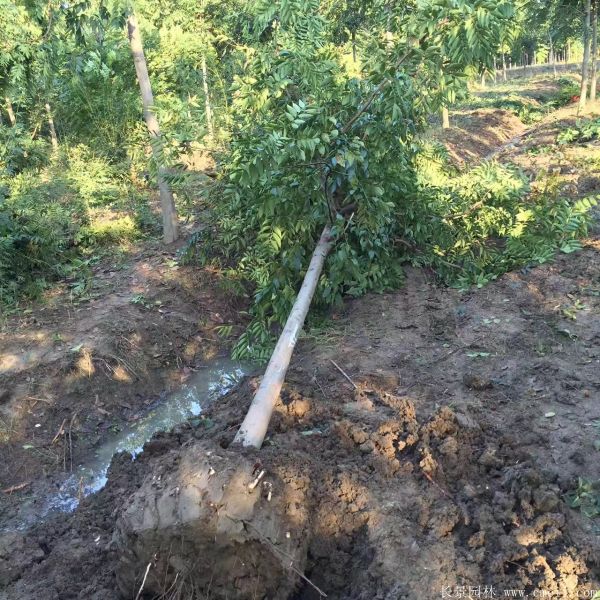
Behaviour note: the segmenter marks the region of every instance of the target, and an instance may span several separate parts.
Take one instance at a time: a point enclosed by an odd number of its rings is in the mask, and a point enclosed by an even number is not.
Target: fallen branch
[[[330,360],[330,361],[333,365],[345,378],[354,388],[355,389],[357,389],[357,386],[353,381],[337,363],[331,359]]]
[[[313,253],[310,264],[295,302],[268,365],[262,380],[246,416],[237,433],[234,442],[247,446],[261,447],[265,437],[272,412],[277,401],[289,366],[290,360],[308,311],[327,256],[333,245],[333,240],[330,227],[326,226],[323,231]]]
[[[1,490],[3,494],[11,494],[14,492],[22,490],[30,485],[31,483],[32,482],[29,481],[18,484],[17,484]]]

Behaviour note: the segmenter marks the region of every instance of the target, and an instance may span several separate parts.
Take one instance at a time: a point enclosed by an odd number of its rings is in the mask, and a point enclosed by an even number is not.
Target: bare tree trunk
[[[502,55],[502,64],[503,80],[506,82],[508,79],[507,72],[507,68],[506,55],[504,52]]]
[[[178,229],[177,214],[171,189],[165,177],[166,173],[164,163],[162,139],[158,121],[153,108],[154,102],[153,95],[145,58],[142,39],[135,14],[131,13],[127,20],[128,36],[133,57],[142,100],[144,118],[150,134],[152,151],[157,169],[157,176],[161,205],[163,225],[163,238],[165,243],[173,243],[178,237]]]
[[[591,69],[590,92],[590,99],[593,103],[596,99],[597,95],[598,58],[597,59],[598,46],[598,12],[600,9],[600,5],[597,1],[594,8],[592,27],[591,56]]]
[[[449,111],[447,106],[443,106],[442,109],[442,128],[445,129],[450,129]]]
[[[494,83],[497,83],[497,59],[495,55],[493,58],[493,79]]]
[[[15,126],[16,124],[16,119],[12,103],[10,97],[6,96],[5,99],[6,107],[9,118],[9,120],[11,124],[11,126]]]
[[[486,83],[485,72],[482,72],[481,75],[481,81],[480,83],[482,88],[484,88],[486,87]]]
[[[247,446],[260,448],[264,440],[272,413],[280,393],[294,348],[308,312],[325,260],[333,245],[330,227],[326,226],[313,253],[310,264],[295,302],[268,365],[264,375],[246,416],[237,433],[234,442]]]
[[[46,103],[45,106],[51,138],[52,145],[54,151],[58,151],[58,140],[54,123],[49,103]]]
[[[549,35],[549,60],[552,66],[553,70],[553,75],[556,79],[557,76],[556,57],[554,46],[553,39],[551,35]]]
[[[353,59],[353,63],[356,64],[357,60],[356,39],[356,31],[352,29],[351,35],[352,55]]]
[[[205,110],[207,127],[210,137],[213,138],[214,134],[213,115],[210,100],[208,84],[208,77],[206,61],[205,56],[202,56],[203,89],[205,98]]]
[[[582,67],[582,76],[580,92],[580,97],[578,109],[578,114],[585,108],[587,101],[587,95],[589,80],[590,41],[591,35],[591,0],[585,0],[585,16],[583,42],[584,46],[584,53]]]

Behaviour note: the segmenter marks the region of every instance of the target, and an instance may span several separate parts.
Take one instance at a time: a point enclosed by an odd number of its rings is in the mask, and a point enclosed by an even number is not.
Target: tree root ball
[[[143,586],[141,597],[201,597],[237,599],[258,598],[283,599],[288,597],[298,582],[297,572],[303,572],[307,548],[307,511],[287,510],[291,506],[303,501],[306,491],[288,490],[284,481],[242,454],[203,443],[181,449],[175,467],[161,476],[156,473],[145,480],[118,520],[114,540],[119,557],[116,576],[120,590],[125,598],[133,598]]]

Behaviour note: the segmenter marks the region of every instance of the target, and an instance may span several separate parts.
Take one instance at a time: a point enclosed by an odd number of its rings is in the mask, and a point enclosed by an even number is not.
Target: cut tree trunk
[[[12,126],[16,126],[16,119],[12,103],[10,97],[6,96],[5,99],[6,106],[8,117],[9,115],[9,120]]]
[[[172,192],[166,179],[164,162],[162,138],[158,121],[153,108],[154,100],[144,52],[142,39],[135,14],[131,13],[127,20],[128,36],[133,57],[142,100],[144,118],[151,138],[152,151],[157,169],[157,176],[161,206],[163,225],[163,238],[165,243],[172,243],[178,238],[178,228],[177,215]]]
[[[45,105],[50,133],[53,150],[56,151],[58,150],[58,140],[50,106],[48,102]]]
[[[205,110],[207,127],[209,135],[212,139],[214,136],[213,115],[210,100],[208,82],[208,77],[206,61],[205,56],[202,56],[203,89],[205,98]]]
[[[449,112],[448,107],[444,106],[442,108],[442,128],[445,129],[449,129],[450,127]]]
[[[585,0],[585,20],[583,36],[584,53],[582,65],[582,76],[580,92],[580,97],[578,109],[578,113],[584,109],[587,103],[587,95],[589,80],[590,43],[591,33],[591,0]]]
[[[234,441],[245,446],[261,447],[264,440],[272,413],[279,396],[289,365],[291,357],[301,331],[323,268],[325,260],[333,245],[333,241],[330,227],[326,226],[323,231],[313,253],[310,264],[295,302],[268,365],[258,390],[255,395],[248,412],[238,431]]]
[[[590,91],[590,99],[592,102],[596,100],[597,92],[598,62],[597,51],[598,53],[598,12],[600,9],[600,5],[597,1],[593,13],[592,29],[591,52],[591,68]]]

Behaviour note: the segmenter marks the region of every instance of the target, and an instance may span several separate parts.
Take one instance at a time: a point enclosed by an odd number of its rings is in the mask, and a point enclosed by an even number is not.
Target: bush
[[[563,145],[571,143],[585,143],[600,138],[600,118],[594,120],[588,119],[577,121],[575,127],[566,129],[560,132],[557,137],[557,142],[559,145]]]
[[[597,203],[593,198],[582,199],[573,203],[561,197],[557,188],[551,185],[541,192],[530,193],[527,177],[516,169],[491,162],[485,163],[462,175],[434,185],[423,185],[417,205],[421,209],[412,214],[406,228],[410,244],[416,253],[413,262],[434,267],[442,280],[448,284],[464,288],[474,284],[480,286],[517,267],[546,262],[558,251],[571,252],[580,248],[579,238],[586,233],[590,220],[589,211]]]
[[[35,297],[46,287],[47,281],[61,276],[65,273],[62,268],[76,252],[75,245],[79,230],[88,220],[86,204],[75,195],[63,178],[52,176],[45,181],[31,173],[22,173],[11,180],[7,197],[0,199],[0,301],[13,304],[21,294]]]
[[[23,171],[26,167],[30,169],[37,169],[46,163],[48,152],[48,144],[43,140],[38,138],[32,140],[29,132],[20,124],[11,127],[0,124],[0,178],[9,177]]]

